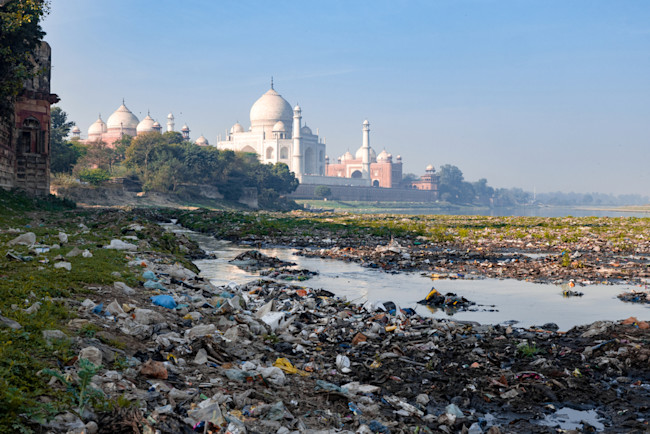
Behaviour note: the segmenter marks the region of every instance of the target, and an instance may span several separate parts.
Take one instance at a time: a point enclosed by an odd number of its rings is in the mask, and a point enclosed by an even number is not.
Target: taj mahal
[[[271,88],[254,103],[250,110],[250,126],[247,131],[238,121],[231,127],[224,140],[218,140],[216,145],[218,149],[255,153],[263,163],[286,163],[302,184],[361,186],[370,186],[390,188],[398,187],[402,179],[402,161],[399,155],[394,162],[392,155],[384,150],[378,156],[370,144],[370,124],[366,119],[362,125],[362,144],[353,156],[349,151],[332,163],[326,152],[326,143],[310,127],[302,123],[302,108],[298,105],[292,106],[273,87],[271,82]]]
[[[193,142],[200,146],[215,146],[219,149],[256,154],[261,163],[285,163],[303,185],[323,185],[347,187],[379,187],[393,189],[403,187],[402,182],[402,159],[399,154],[395,157],[384,149],[378,154],[370,145],[370,123],[366,119],[361,126],[362,133],[361,145],[354,154],[349,151],[332,161],[327,154],[325,141],[319,137],[319,130],[314,131],[302,121],[302,108],[297,104],[293,107],[275,90],[271,80],[271,87],[250,108],[250,125],[247,129],[237,121],[223,137],[218,137],[216,144],[211,144],[202,135]],[[161,133],[163,127],[149,115],[141,121],[128,109],[123,101],[121,106],[104,122],[100,116],[88,129],[87,139],[81,140],[79,127],[72,129],[72,137],[86,144],[103,142],[110,146],[125,135],[135,137],[141,134],[153,132]],[[437,190],[437,178],[433,165],[426,167],[427,174],[419,181],[410,184],[407,188],[422,190]],[[174,115],[170,113],[167,117],[167,131],[175,131]],[[190,128],[184,123],[180,132],[184,140],[190,141]]]

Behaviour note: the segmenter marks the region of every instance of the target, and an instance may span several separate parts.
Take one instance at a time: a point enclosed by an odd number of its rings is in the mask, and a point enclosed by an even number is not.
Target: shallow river
[[[582,297],[563,298],[561,286],[546,284],[539,284],[509,279],[435,280],[417,273],[390,274],[379,270],[364,268],[357,264],[333,260],[296,256],[291,248],[260,249],[264,254],[297,263],[297,267],[320,272],[308,281],[287,283],[314,288],[323,288],[351,301],[362,303],[366,301],[393,301],[402,308],[411,307],[421,315],[476,321],[483,324],[496,324],[516,320],[518,326],[541,325],[550,322],[556,323],[564,331],[574,326],[591,323],[598,320],[617,320],[635,316],[640,319],[650,319],[650,308],[643,305],[622,302],[616,298],[616,294],[636,288],[629,285],[595,285],[573,288],[584,293]],[[235,256],[252,248],[238,245],[180,229],[198,241],[204,249],[215,254],[217,259],[195,261],[202,275],[218,286],[231,282],[245,283],[260,277],[256,274],[247,272],[229,263]],[[431,309],[416,302],[426,296],[433,286],[442,293],[451,292],[475,302],[474,311],[458,312],[450,315],[441,310]]]

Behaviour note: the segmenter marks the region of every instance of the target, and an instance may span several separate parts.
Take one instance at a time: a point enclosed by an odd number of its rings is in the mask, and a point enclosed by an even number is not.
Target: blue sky
[[[179,126],[188,123],[194,139],[203,133],[211,143],[237,120],[248,127],[250,105],[267,90],[273,75],[276,89],[292,104],[301,103],[304,121],[326,139],[331,159],[361,146],[361,124],[366,117],[371,122],[371,146],[403,157],[405,172],[422,174],[426,164],[458,166],[470,182],[484,177],[494,187],[520,187],[527,190],[649,194],[650,176],[650,1],[528,1],[524,0],[388,1],[283,1],[55,0],[43,26],[53,50],[52,90],[62,98],[60,105],[85,133],[100,111],[105,121],[125,97],[126,105],[141,119],[148,111],[163,124],[167,113],[173,111]]]

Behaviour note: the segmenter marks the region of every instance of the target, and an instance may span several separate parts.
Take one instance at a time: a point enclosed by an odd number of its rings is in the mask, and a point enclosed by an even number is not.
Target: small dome
[[[348,150],[342,157],[341,155],[341,160],[344,161],[353,160],[354,158],[354,157]]]
[[[71,131],[74,134],[80,134],[81,131],[79,127],[78,126],[74,126]]]
[[[273,89],[270,89],[255,102],[251,108],[250,113],[251,127],[262,126],[272,126],[278,121],[292,122],[293,113],[290,104],[277,92]]]
[[[370,161],[375,163],[377,159],[377,155],[375,151],[371,146],[370,148]],[[363,158],[363,147],[361,147],[356,151],[355,155],[355,159],[362,160]]]
[[[139,123],[138,119],[123,103],[108,119],[106,124],[108,129],[129,129],[136,130]]]
[[[154,129],[158,129],[162,128],[160,123],[156,121],[153,123],[153,127]]]
[[[201,146],[205,146],[209,145],[209,143],[207,139],[202,135],[195,141],[195,144]]]
[[[151,115],[147,115],[137,126],[136,130],[138,134],[146,132],[150,132],[155,130],[155,121],[149,116]]]
[[[184,124],[181,129],[182,132],[188,132],[190,131],[189,127],[185,124]]]
[[[91,135],[100,135],[106,132],[107,131],[107,127],[103,120],[102,121],[101,116],[89,127],[88,133],[89,137]]]
[[[167,119],[173,120],[174,118],[173,114],[171,112],[167,115]]]
[[[363,125],[365,126],[369,126],[370,124],[368,120],[366,120],[368,119],[364,120]]]
[[[434,166],[430,164],[428,165],[427,165],[425,170],[428,172],[434,171]]]
[[[274,124],[272,132],[286,132],[286,128],[284,122],[280,121],[279,121]]]
[[[377,157],[377,161],[384,161],[384,162],[388,161],[392,158],[392,154],[391,156],[384,148]]]
[[[308,135],[312,135],[312,130],[306,125],[300,129],[301,134]]]
[[[230,131],[232,133],[240,133],[245,131],[243,127],[240,123],[238,123],[238,122],[234,124]]]
[[[301,108],[297,103],[293,109],[294,112],[301,112]]]
[[[397,155],[396,159],[397,161],[401,161],[402,159],[401,155]]]

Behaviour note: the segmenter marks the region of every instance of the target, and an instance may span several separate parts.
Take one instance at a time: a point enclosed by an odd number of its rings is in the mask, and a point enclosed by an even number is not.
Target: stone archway
[[[267,147],[266,152],[266,159],[272,159],[273,157],[273,148],[271,147]]]
[[[373,187],[379,187],[380,185],[380,184],[379,180],[374,180],[372,184]]]
[[[355,170],[353,173],[352,171],[351,178],[359,179],[362,178],[362,172],[358,170]]]
[[[241,149],[241,152],[248,153],[253,153],[257,154],[257,151],[252,147],[248,145]]]
[[[313,174],[316,172],[315,161],[315,154],[312,148],[308,147],[305,151],[304,158],[304,172],[307,174]]]

